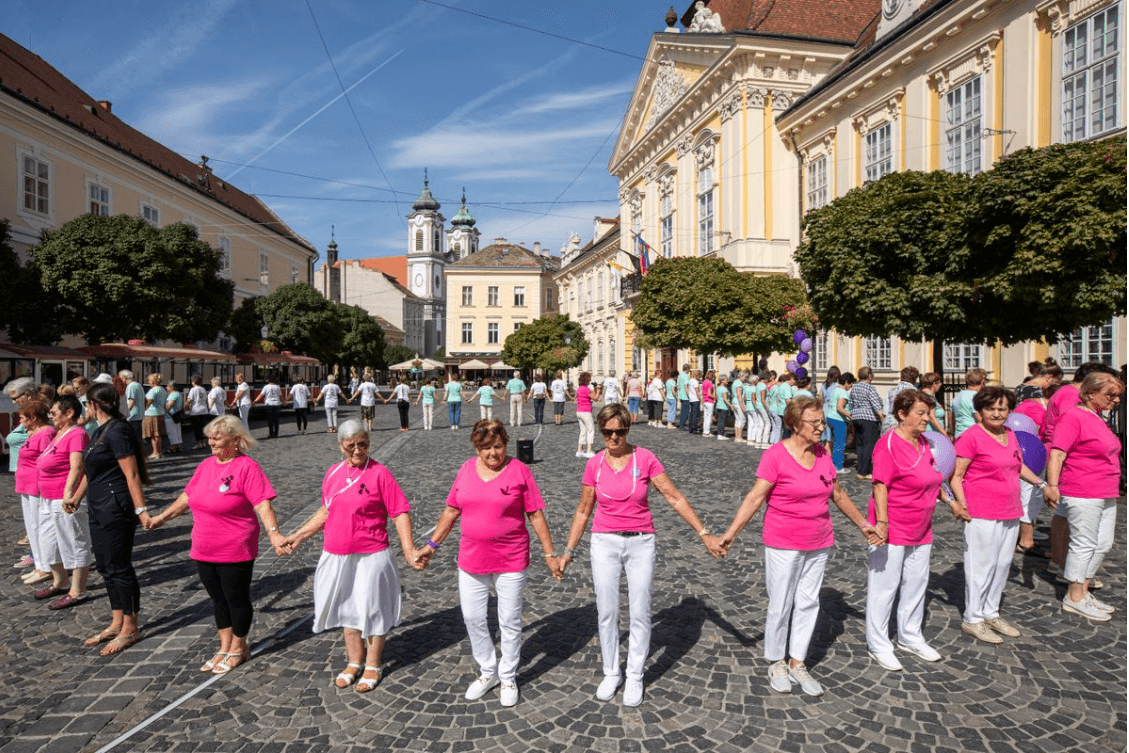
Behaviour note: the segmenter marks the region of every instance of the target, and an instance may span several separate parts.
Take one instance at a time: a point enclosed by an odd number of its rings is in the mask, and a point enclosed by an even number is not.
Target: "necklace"
[[[348,461],[343,461],[336,466],[330,474],[330,477],[337,474],[342,468],[346,468],[346,473],[345,484],[339,489],[327,498],[323,498],[323,503],[326,509],[329,510],[335,498],[341,494],[347,491],[364,476],[370,465],[371,459],[366,456],[365,462],[356,476],[350,476],[352,466],[349,466]]]
[[[631,453],[632,471],[631,469],[632,484],[631,491],[627,496],[619,498],[613,497],[605,492],[600,492],[600,481],[602,474],[602,470],[607,460],[607,450],[601,451],[603,456],[598,466],[595,484],[595,489],[598,497],[602,494],[605,499],[620,501],[630,499],[635,493],[639,476],[641,475],[638,469],[635,448]],[[618,473],[617,469],[612,470]]]
[[[917,450],[917,456],[913,463],[907,469],[898,464],[896,460],[894,462],[901,470],[911,470],[916,467],[924,455],[925,447],[921,445],[919,439]],[[897,431],[892,431],[887,434],[887,448],[890,454],[891,459],[895,459],[892,448],[892,436]],[[908,443],[911,442],[900,435],[897,435]]]

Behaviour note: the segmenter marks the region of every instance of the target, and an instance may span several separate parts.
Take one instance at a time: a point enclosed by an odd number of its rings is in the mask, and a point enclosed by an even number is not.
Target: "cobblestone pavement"
[[[1016,555],[1002,610],[1025,634],[998,647],[978,643],[959,630],[963,593],[960,532],[946,511],[938,511],[925,623],[926,638],[945,658],[933,665],[903,655],[905,672],[886,673],[867,656],[864,637],[865,549],[860,536],[834,512],[839,537],[822,590],[820,615],[808,664],[827,690],[822,698],[775,694],[767,688],[762,629],[766,602],[759,516],[739,538],[725,562],[710,559],[696,537],[658,495],[651,495],[660,540],[653,601],[653,633],[643,705],[634,709],[594,699],[601,672],[586,547],[562,583],[556,583],[536,556],[526,591],[519,705],[506,710],[494,690],[479,702],[465,702],[462,691],[476,675],[458,610],[454,536],[423,574],[398,563],[405,591],[403,623],[388,639],[384,682],[367,696],[333,688],[330,680],[345,664],[340,633],[311,634],[312,578],[320,536],[289,558],[277,558],[265,543],[255,573],[254,659],[228,676],[212,677],[196,670],[215,648],[210,606],[187,557],[190,516],[139,536],[135,556],[143,592],[142,642],[116,657],[104,659],[80,643],[102,626],[109,609],[100,580],[93,576],[90,603],[57,613],[34,601],[10,568],[0,583],[8,617],[0,643],[0,751],[96,751],[132,731],[115,750],[160,751],[362,751],[392,749],[427,751],[887,751],[1118,751],[1126,749],[1125,509],[1121,508],[1116,547],[1105,564],[1103,597],[1119,609],[1111,623],[1093,624],[1058,609],[1063,591],[1036,558]],[[752,480],[760,451],[642,425],[633,430],[633,440],[654,450],[709,526],[723,529]],[[400,433],[393,405],[377,411],[373,454],[392,469],[412,502],[417,542],[434,526],[457,467],[471,454],[467,429],[422,431],[414,408],[412,432]],[[340,455],[318,412],[307,436],[295,436],[292,422],[255,452],[281,495],[276,506],[284,531],[294,530],[315,508],[322,473]],[[566,425],[513,429],[512,440],[538,437],[533,472],[545,496],[554,539],[560,549],[579,495],[582,460],[574,457],[577,426],[570,410]],[[148,497],[161,507],[177,496],[203,454],[191,453],[161,463]],[[18,557],[19,509],[9,477],[3,483],[0,538],[11,562]],[[865,504],[864,485],[849,475],[845,485],[858,504]]]

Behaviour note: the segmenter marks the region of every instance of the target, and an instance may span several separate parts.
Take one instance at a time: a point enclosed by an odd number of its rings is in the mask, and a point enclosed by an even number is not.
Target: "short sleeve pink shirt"
[[[782,549],[808,551],[826,548],[835,544],[829,504],[833,492],[836,473],[830,454],[820,445],[814,446],[815,462],[811,470],[802,467],[789,452],[783,443],[777,443],[763,453],[755,477],[774,484],[767,495],[762,541],[766,546]]]
[[[894,431],[888,431],[876,444],[873,454],[873,481],[884,485],[887,491],[888,543],[899,546],[915,546],[932,542],[932,516],[943,479],[927,441],[919,437],[916,447]],[[872,524],[877,523],[873,494],[869,500],[868,521]]]
[[[1119,496],[1120,463],[1119,459],[1120,441],[1100,417],[1088,409],[1079,405],[1065,411],[1060,418],[1055,431],[1052,447],[1066,453],[1058,485],[1062,495],[1079,498],[1115,498]]]
[[[955,443],[957,457],[972,460],[962,481],[965,500],[971,517],[990,520],[1018,520],[1023,514],[1019,483],[1022,466],[1022,453],[1013,431],[1006,428],[1007,445],[1002,445],[994,439],[982,425],[976,424],[963,433]]]
[[[510,458],[499,475],[488,481],[482,481],[476,470],[476,458],[470,458],[460,469],[446,501],[447,505],[460,511],[461,535],[459,545],[458,566],[467,573],[480,574],[524,571],[529,565],[529,535],[526,526],[526,515],[545,507],[544,502],[529,468],[516,458]]]
[[[1060,417],[1067,409],[1081,402],[1079,388],[1073,384],[1064,384],[1053,394],[1048,403],[1046,416],[1041,428],[1041,437],[1045,445],[1052,446],[1057,423]]]
[[[644,448],[636,447],[624,468],[617,472],[607,463],[605,450],[587,461],[582,480],[583,486],[594,488],[596,505],[592,531],[596,533],[617,532],[621,531],[655,533],[654,525],[647,498],[651,479],[665,472],[663,467],[653,453]]]
[[[86,447],[89,437],[81,427],[75,426],[53,439],[36,460],[37,482],[40,498],[54,500],[63,499],[66,482],[70,469],[70,454],[81,453]]]
[[[260,526],[253,508],[263,502],[274,499],[277,495],[262,469],[251,457],[240,455],[221,465],[214,456],[206,459],[200,464],[185,489],[194,520],[191,536],[190,558],[206,562],[241,562],[254,559],[258,556]]]
[[[582,385],[577,388],[576,393],[577,413],[590,413],[592,408],[591,399],[591,388],[587,385]]]
[[[40,455],[53,439],[55,435],[55,429],[52,425],[42,428],[30,437],[20,449],[15,474],[15,490],[17,494],[39,495],[37,460]]]
[[[382,551],[389,547],[388,520],[410,511],[410,504],[390,471],[376,461],[368,459],[362,468],[351,468],[345,460],[329,469],[322,484],[322,501],[328,512],[324,528],[324,551],[337,555],[366,554]]]

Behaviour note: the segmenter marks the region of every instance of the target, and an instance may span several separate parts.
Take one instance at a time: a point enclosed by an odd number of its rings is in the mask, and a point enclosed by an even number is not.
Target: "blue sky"
[[[456,213],[462,187],[486,244],[498,236],[529,246],[536,240],[556,252],[572,230],[589,239],[593,217],[618,213],[617,184],[606,167],[651,34],[662,29],[669,3],[631,0],[528,0],[524,2],[440,0],[450,5],[625,53],[615,54],[416,0],[192,0],[113,0],[106,2],[0,0],[0,30],[56,67],[95,98],[112,100],[115,115],[193,160],[207,153],[217,174],[267,202],[277,214],[324,253],[333,225],[343,258],[403,254],[407,243],[404,218],[421,187],[424,167],[448,220]],[[345,86],[357,118],[341,92]]]

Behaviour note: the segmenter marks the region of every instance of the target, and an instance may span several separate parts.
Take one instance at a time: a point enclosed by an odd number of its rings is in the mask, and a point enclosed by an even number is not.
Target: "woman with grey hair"
[[[15,405],[17,410],[33,400],[39,399],[34,381],[26,377],[22,377],[10,381],[5,387],[5,392]],[[22,422],[17,422],[14,428],[5,438],[9,447],[9,472],[15,474],[18,464],[19,449],[26,443],[29,437],[29,432]],[[30,567],[35,563],[32,556],[26,556],[16,563],[16,568]],[[32,571],[35,576],[35,583],[41,582],[50,577],[46,572]],[[30,542],[32,533],[31,527],[25,526],[26,539]]]
[[[348,664],[335,678],[334,685],[343,689],[356,682],[356,692],[368,692],[375,688],[382,676],[382,655],[388,633],[400,623],[401,587],[388,536],[389,519],[395,524],[405,558],[413,569],[423,570],[414,546],[410,506],[397,481],[386,467],[369,457],[369,435],[359,420],[344,421],[337,434],[343,460],[329,469],[322,483],[322,505],[303,525],[286,538],[281,552],[288,555],[302,542],[324,529],[324,542],[314,579],[315,618],[313,632],[342,627]]]

